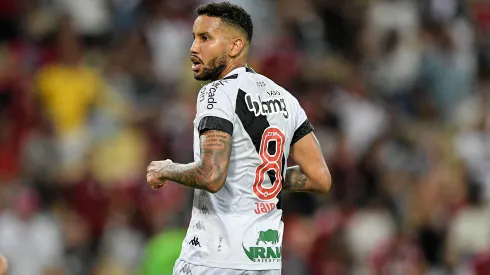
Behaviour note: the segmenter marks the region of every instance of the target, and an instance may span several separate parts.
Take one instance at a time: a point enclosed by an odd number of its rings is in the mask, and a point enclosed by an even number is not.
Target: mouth
[[[199,71],[202,65],[202,64],[201,60],[197,57],[195,56],[191,56],[191,59],[190,57],[192,64],[192,71],[197,72]]]

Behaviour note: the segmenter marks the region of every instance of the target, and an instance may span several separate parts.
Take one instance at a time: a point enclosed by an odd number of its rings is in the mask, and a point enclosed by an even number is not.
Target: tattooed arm
[[[201,161],[187,164],[182,164],[174,163],[168,160],[161,162],[152,162],[148,168],[147,179],[149,185],[153,188],[157,189],[163,185],[166,180],[168,180],[191,187],[208,191],[214,193],[218,192],[224,184],[227,176],[227,172],[231,151],[231,147],[232,137],[227,133],[216,130],[210,130],[203,133],[200,137],[200,143]],[[150,177],[154,174],[154,178]]]
[[[290,156],[299,166],[287,167],[286,176],[283,186],[283,190],[288,191],[304,192],[306,191],[320,193],[326,193],[329,191],[331,184],[331,176],[322,154],[319,143],[314,134],[310,132],[291,146]]]
[[[308,179],[305,175],[301,170],[299,166],[295,166],[291,167],[288,167],[286,173],[286,177],[283,184],[283,188],[281,189],[288,191],[308,191],[310,190],[305,190],[305,186]]]

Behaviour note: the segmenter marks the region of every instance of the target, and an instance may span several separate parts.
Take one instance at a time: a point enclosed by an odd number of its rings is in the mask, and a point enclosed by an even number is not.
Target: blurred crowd
[[[476,0],[233,0],[251,13],[255,27],[249,66],[286,88],[298,98],[314,127],[332,175],[333,185],[329,196],[300,193],[282,193],[285,225],[283,252],[283,275],[365,274],[388,275],[408,274],[490,274],[490,1]],[[192,162],[192,123],[195,113],[196,93],[202,84],[193,79],[189,58],[195,7],[209,0],[1,0],[0,5],[0,253],[8,257],[11,275],[82,275],[170,274],[188,225],[193,194],[191,189],[172,184],[159,191],[150,190],[145,184],[146,167],[151,160],[169,159],[183,163]]]

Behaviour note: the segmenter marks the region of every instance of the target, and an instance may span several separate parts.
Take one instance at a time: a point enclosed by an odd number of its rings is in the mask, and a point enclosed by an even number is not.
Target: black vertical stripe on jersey
[[[236,103],[236,107],[235,111],[241,122],[245,130],[250,137],[258,154],[260,152],[260,148],[262,136],[264,132],[270,125],[267,119],[264,115],[255,116],[254,112],[249,110],[246,103],[245,98],[246,93],[243,90],[239,89],[237,96]],[[275,142],[270,142],[267,149],[269,153],[275,153]],[[272,171],[268,171],[267,173],[272,184],[276,179],[276,174]],[[277,204],[277,208],[280,209],[281,203],[280,197],[281,193],[279,193],[277,197],[279,200]],[[281,167],[284,167],[285,161],[284,154],[281,161],[282,163]],[[283,180],[284,178],[284,171],[283,173]]]
[[[262,115],[256,116],[253,112],[248,109],[245,99],[246,94],[243,90],[239,89],[237,96],[236,103],[236,107],[235,111],[241,122],[244,128],[250,137],[253,143],[257,153],[259,153],[260,149],[261,139],[264,132],[270,125],[267,120],[266,116]]]

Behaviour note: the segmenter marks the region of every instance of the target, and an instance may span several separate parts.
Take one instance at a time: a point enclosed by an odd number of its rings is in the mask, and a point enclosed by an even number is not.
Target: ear
[[[231,57],[235,57],[240,54],[242,50],[245,46],[245,42],[243,38],[234,38],[231,42],[230,49],[229,53]]]

